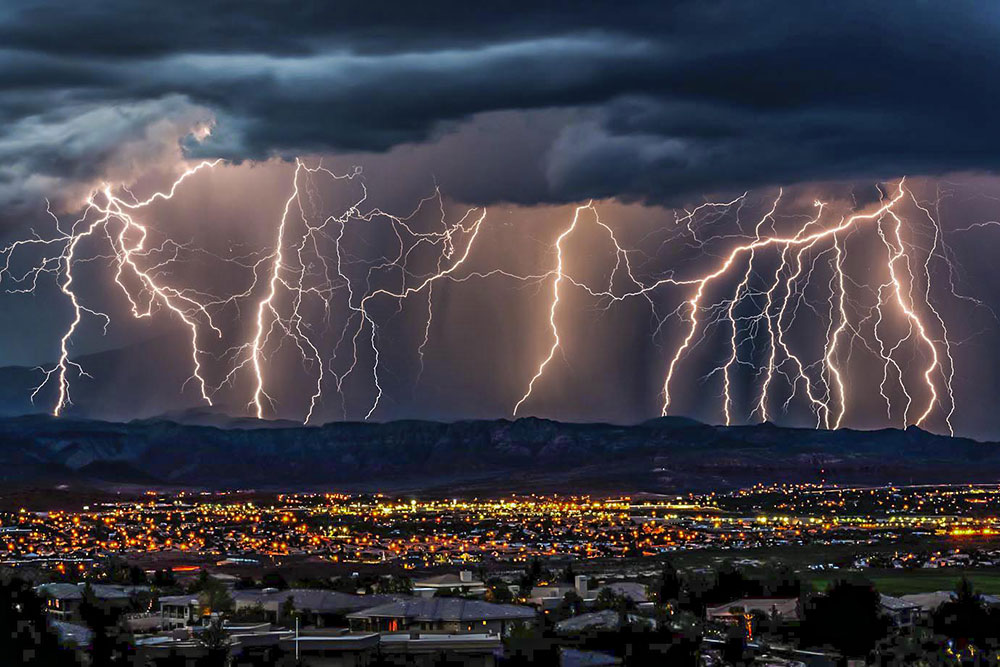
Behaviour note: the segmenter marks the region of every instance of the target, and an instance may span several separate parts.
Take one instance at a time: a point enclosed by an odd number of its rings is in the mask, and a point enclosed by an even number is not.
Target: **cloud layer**
[[[543,138],[507,122],[511,155],[500,159],[506,168],[538,175],[538,186],[522,187],[523,178],[497,178],[465,188],[485,200],[559,202],[595,196],[662,202],[704,193],[764,184],[994,168],[1000,157],[1000,133],[992,116],[1000,85],[992,74],[1000,64],[1000,7],[979,3],[616,3],[376,3],[176,2],[151,4],[139,12],[133,3],[15,0],[0,9],[0,203],[9,206],[178,155],[239,160],[334,152],[378,152],[433,138],[493,114],[564,114],[565,123],[547,123]],[[207,121],[215,122],[211,136],[199,143],[189,133]],[[491,155],[454,156],[484,165]]]

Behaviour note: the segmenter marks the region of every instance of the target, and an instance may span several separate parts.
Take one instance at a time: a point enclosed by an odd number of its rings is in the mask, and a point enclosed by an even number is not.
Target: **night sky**
[[[130,271],[118,284],[117,224],[80,242],[75,266],[64,255],[91,196],[106,187],[124,202],[145,199],[203,160],[223,160],[185,180],[173,198],[133,212],[150,236],[135,260],[171,289],[192,321],[214,410],[254,415],[253,340],[260,310],[268,332],[256,358],[266,376],[263,416],[310,420],[509,417],[548,353],[553,353],[518,416],[631,423],[661,415],[669,363],[689,332],[691,283],[615,298],[660,281],[690,281],[713,271],[737,247],[763,237],[793,238],[820,211],[815,230],[882,207],[906,176],[906,193],[889,215],[852,227],[796,257],[774,246],[746,255],[705,289],[706,308],[672,379],[670,413],[723,422],[725,376],[730,375],[732,423],[759,422],[761,389],[768,381],[767,419],[788,425],[825,425],[786,354],[768,382],[774,328],[783,326],[815,389],[849,427],[908,426],[983,438],[1000,438],[997,402],[1000,287],[993,244],[1000,238],[1000,130],[994,114],[1000,95],[1000,7],[989,3],[589,2],[418,3],[230,2],[9,1],[0,4],[0,290],[0,366],[39,367],[35,385],[59,362],[61,339],[75,318],[68,290],[87,308],[67,344],[69,360],[109,351],[67,374],[76,394],[66,413],[124,420],[206,405],[191,375],[190,327]],[[798,258],[805,266],[792,296],[796,318],[781,320],[769,284],[783,297]],[[557,286],[557,244],[579,206],[594,201],[561,245],[566,276]],[[898,296],[888,284],[898,222],[901,246],[892,268],[907,275]],[[301,187],[288,232],[276,242],[282,214],[296,185]],[[275,298],[261,309],[278,250],[283,251]],[[476,235],[456,224],[472,208],[486,215]],[[53,408],[57,376],[36,395],[37,410]],[[430,290],[417,287],[464,256],[464,262]],[[558,349],[548,321],[557,288]],[[303,229],[343,215],[301,243]],[[379,290],[414,290],[404,298],[370,297]],[[407,219],[407,234],[372,208]],[[151,312],[136,319],[128,293]],[[53,241],[25,248],[9,244],[31,238]],[[342,179],[302,170],[322,165]],[[725,374],[732,339],[738,354]],[[138,226],[122,237],[136,244]]]

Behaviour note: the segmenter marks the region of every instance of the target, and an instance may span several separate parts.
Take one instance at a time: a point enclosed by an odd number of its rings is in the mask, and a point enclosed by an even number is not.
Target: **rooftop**
[[[37,592],[42,595],[61,600],[71,600],[82,599],[86,586],[82,584],[62,583],[48,583],[37,587]],[[97,599],[108,600],[116,599],[123,600],[128,599],[131,593],[138,591],[149,591],[148,587],[136,586],[120,586],[96,584],[91,584],[90,588]]]
[[[235,603],[247,605],[257,604],[276,608],[290,598],[295,609],[324,613],[342,613],[361,610],[398,601],[403,596],[385,595],[356,595],[321,589],[291,589],[282,591],[264,590],[239,590],[232,592]]]
[[[402,600],[349,614],[348,618],[362,619],[367,618],[406,618],[421,621],[471,621],[533,619],[536,611],[528,607],[454,598],[431,598],[429,599],[412,599]]]

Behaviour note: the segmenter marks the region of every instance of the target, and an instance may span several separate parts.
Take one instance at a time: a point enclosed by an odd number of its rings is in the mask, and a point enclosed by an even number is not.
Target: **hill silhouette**
[[[4,486],[61,483],[96,483],[231,489],[236,488],[486,494],[517,492],[662,493],[735,488],[761,482],[820,481],[863,484],[973,482],[993,482],[1000,478],[1000,444],[936,435],[915,428],[868,431],[791,429],[772,425],[717,427],[674,416],[632,425],[564,423],[534,418],[453,422],[401,421],[382,423],[345,422],[309,427],[218,419],[226,428],[205,424],[211,417],[199,411],[197,424],[178,423],[184,415],[122,423],[31,415],[0,419],[0,484]]]

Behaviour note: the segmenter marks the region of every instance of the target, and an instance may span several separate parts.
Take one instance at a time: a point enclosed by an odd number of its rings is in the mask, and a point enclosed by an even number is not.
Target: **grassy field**
[[[867,570],[860,572],[842,571],[840,576],[862,575],[873,582],[881,593],[889,595],[900,595],[945,590],[953,590],[962,576],[967,577],[979,593],[1000,595],[1000,568],[979,568],[975,569],[949,568],[904,571],[898,570]],[[835,576],[827,571],[804,576],[819,590],[823,590]]]

